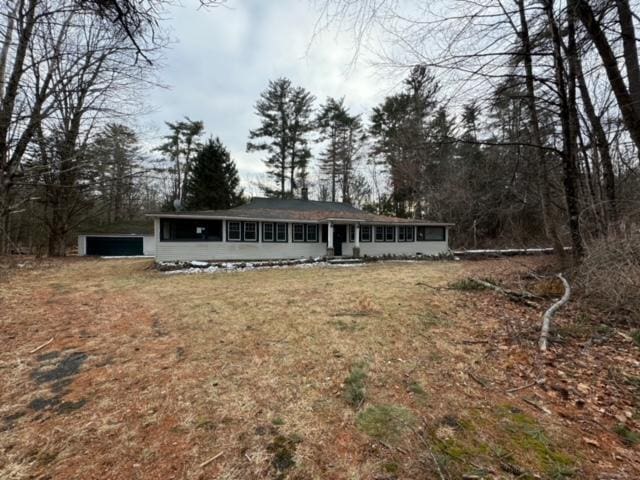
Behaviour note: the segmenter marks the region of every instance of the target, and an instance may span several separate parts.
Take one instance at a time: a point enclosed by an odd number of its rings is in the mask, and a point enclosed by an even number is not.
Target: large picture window
[[[446,241],[446,228],[439,226],[417,226],[417,232],[416,237],[417,241]]]
[[[161,219],[160,241],[222,241],[222,220],[177,219]]]

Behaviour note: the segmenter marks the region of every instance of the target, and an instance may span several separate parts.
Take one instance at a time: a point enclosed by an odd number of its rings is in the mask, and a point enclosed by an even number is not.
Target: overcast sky
[[[254,104],[270,79],[286,76],[296,85],[304,86],[317,98],[316,106],[328,96],[345,97],[348,105],[357,113],[367,112],[394,88],[390,81],[382,81],[378,71],[363,59],[351,68],[354,45],[348,35],[339,35],[334,31],[328,31],[311,41],[318,14],[310,0],[228,0],[228,7],[198,10],[195,0],[188,0],[183,7],[170,10],[168,21],[176,42],[167,53],[159,78],[169,88],[153,90],[148,99],[153,111],[146,119],[152,143],[167,132],[163,122],[179,120],[185,116],[204,121],[207,135],[219,136],[231,151],[245,185],[265,170],[259,153],[247,154],[245,150],[249,130],[259,125],[254,110]]]

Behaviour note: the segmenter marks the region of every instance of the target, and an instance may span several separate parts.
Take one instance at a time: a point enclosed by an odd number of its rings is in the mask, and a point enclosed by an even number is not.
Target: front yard
[[[192,275],[168,275],[155,271],[148,260],[77,260],[34,262],[9,270],[0,284],[0,479],[46,478],[109,479],[291,478],[373,479],[416,478],[639,478],[640,350],[626,332],[601,325],[596,315],[572,307],[560,313],[549,355],[541,356],[535,349],[540,316],[551,300],[539,301],[539,309],[517,303],[491,290],[464,289],[468,277],[490,277],[516,289],[531,270],[543,268],[550,257],[465,262],[378,263],[361,266],[294,268]]]

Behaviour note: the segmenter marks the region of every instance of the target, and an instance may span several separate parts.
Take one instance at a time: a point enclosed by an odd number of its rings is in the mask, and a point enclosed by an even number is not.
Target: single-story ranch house
[[[344,203],[291,199],[254,198],[247,204],[226,210],[200,211],[185,211],[149,214],[154,220],[156,261],[260,260],[310,257],[406,255],[440,255],[448,252],[448,228],[451,224],[378,215],[366,212]]]

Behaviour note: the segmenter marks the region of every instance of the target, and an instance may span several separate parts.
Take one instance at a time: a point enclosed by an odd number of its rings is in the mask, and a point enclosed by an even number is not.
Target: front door
[[[346,239],[346,225],[334,225],[333,237],[334,251],[334,256],[342,256],[342,244]]]

